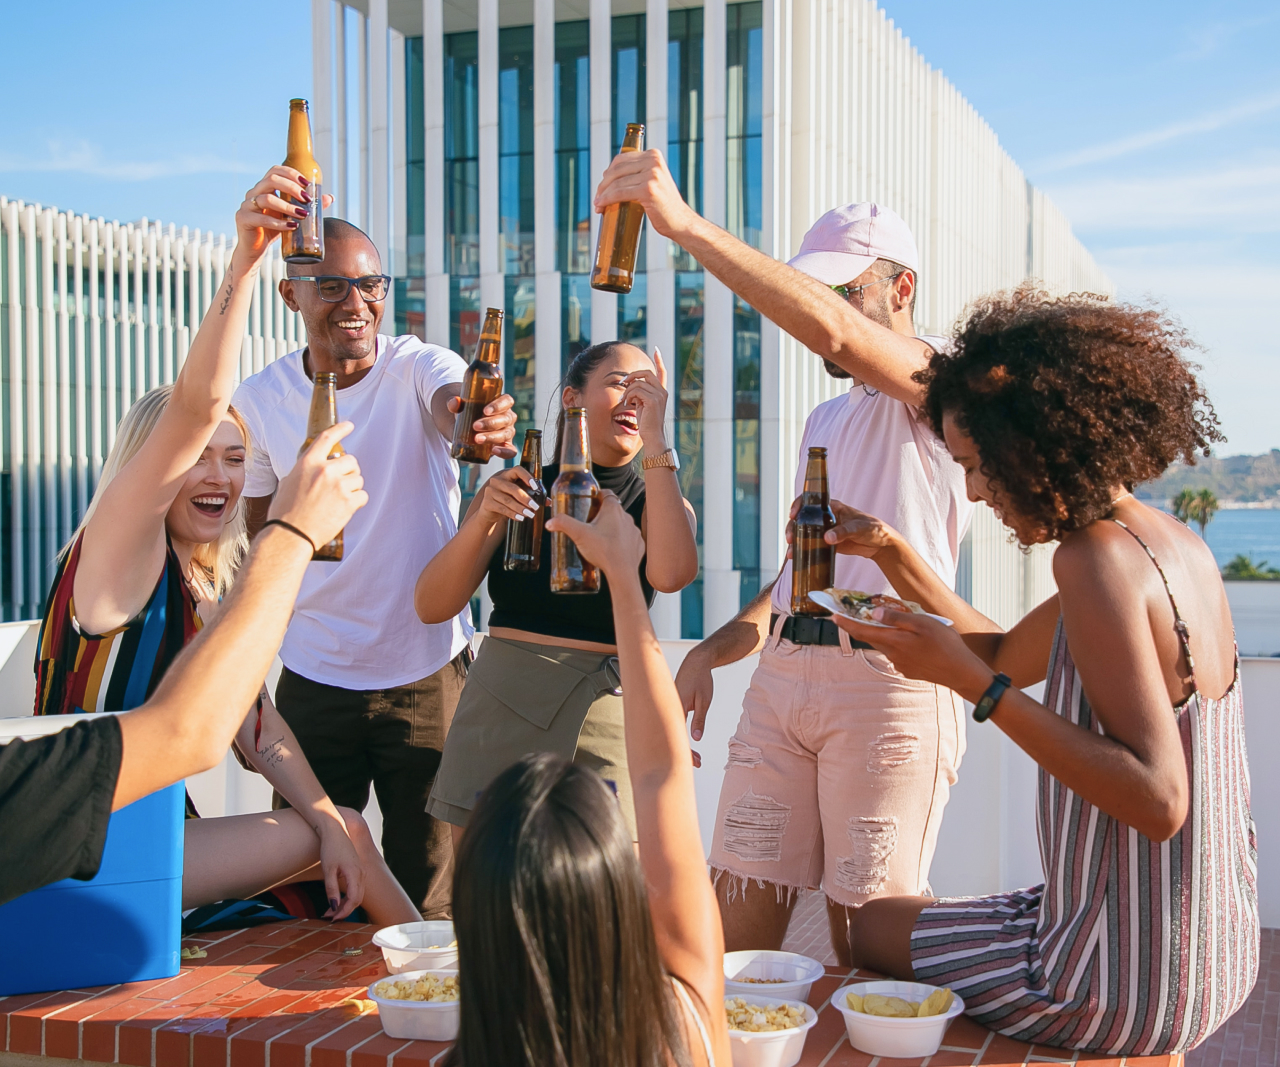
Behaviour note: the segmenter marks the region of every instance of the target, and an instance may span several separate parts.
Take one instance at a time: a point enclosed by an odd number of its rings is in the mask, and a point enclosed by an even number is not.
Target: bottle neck
[[[308,432],[312,436],[336,424],[337,420],[336,405],[336,390],[333,383],[315,386],[309,417]]]
[[[542,474],[541,439],[537,437],[526,436],[522,452],[521,465],[526,470],[537,480],[541,480]]]
[[[591,456],[585,416],[575,414],[566,416],[563,441],[559,461],[561,471],[576,470],[590,471],[591,465]]]
[[[308,112],[304,110],[291,110],[290,115],[286,163],[306,173],[308,169],[301,164],[309,163],[314,173],[318,175],[319,169],[315,161],[310,123]]]
[[[477,346],[475,360],[496,365],[500,365],[501,347],[499,339],[482,336]]]
[[[825,459],[814,459],[808,461],[802,495],[802,505],[829,505],[829,492]]]
[[[641,151],[643,148],[644,128],[636,130],[628,129],[625,134],[623,141],[620,147],[620,151]]]

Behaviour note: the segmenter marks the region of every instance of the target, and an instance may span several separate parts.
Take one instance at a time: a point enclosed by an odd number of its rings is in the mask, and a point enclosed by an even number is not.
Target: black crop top
[[[539,571],[535,573],[504,571],[505,540],[500,541],[488,566],[488,589],[492,604],[489,627],[503,627],[568,639],[616,644],[611,599],[607,582],[602,574],[600,593],[593,595],[553,594],[550,589],[551,556],[550,533],[544,530]],[[601,487],[615,493],[630,516],[640,526],[645,504],[645,481],[634,464],[612,468],[593,464],[592,471]],[[644,558],[640,564],[640,579],[647,603],[651,605],[656,593],[647,580]],[[543,483],[549,491],[558,473],[558,463],[543,468]]]

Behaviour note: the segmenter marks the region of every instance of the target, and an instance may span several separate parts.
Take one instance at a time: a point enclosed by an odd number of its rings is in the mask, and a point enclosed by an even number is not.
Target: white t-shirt
[[[846,394],[817,405],[805,423],[795,480],[795,497],[803,490],[808,447],[826,447],[830,497],[888,522],[899,531],[947,585],[954,589],[959,548],[972,519],[973,504],[967,500],[963,471],[913,406],[876,391],[856,385]],[[873,560],[837,553],[835,560],[835,587],[874,593],[893,593],[892,587]],[[790,615],[792,563],[788,559],[772,592],[772,611]],[[947,343],[943,338],[921,338],[937,350]]]
[[[369,503],[354,515],[344,530],[344,559],[338,563],[314,562],[308,566],[280,653],[284,665],[310,680],[356,690],[391,688],[425,678],[446,664],[466,646],[472,635],[469,607],[448,623],[425,625],[418,619],[413,604],[414,584],[423,567],[455,533],[460,500],[457,463],[450,458],[450,442],[439,433],[430,415],[431,398],[440,386],[461,382],[467,365],[455,352],[408,336],[378,337],[376,364],[361,381],[336,393],[339,418],[356,426],[342,446],[359,460]],[[249,425],[254,457],[243,488],[246,497],[268,497],[292,467],[305,436],[313,384],[304,371],[301,351],[292,352],[241,383],[232,401]]]

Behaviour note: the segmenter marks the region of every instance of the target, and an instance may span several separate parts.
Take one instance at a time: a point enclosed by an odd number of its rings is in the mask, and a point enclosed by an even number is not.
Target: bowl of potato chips
[[[748,998],[756,994],[796,1001],[807,1001],[813,982],[824,974],[824,966],[816,960],[798,953],[770,950],[743,950],[724,953],[725,994]]]
[[[389,1037],[408,1040],[456,1041],[460,1022],[460,1003],[457,971],[448,969],[403,972],[375,982],[368,988],[368,997],[376,1004],[383,1030]]]
[[[808,1032],[818,1019],[817,1012],[806,1003],[773,997],[752,995],[730,995],[725,997],[726,1020],[728,1025],[733,1067],[793,1067],[800,1059]]]
[[[922,983],[895,981],[862,982],[840,988],[832,995],[831,1004],[843,1014],[850,1044],[869,1055],[902,1058],[918,1058],[930,1056],[937,1052],[950,1021],[965,1011],[963,1000],[951,991]]]

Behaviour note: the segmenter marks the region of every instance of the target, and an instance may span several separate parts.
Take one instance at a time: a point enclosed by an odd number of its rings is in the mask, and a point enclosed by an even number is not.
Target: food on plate
[[[846,995],[846,1001],[850,1009],[866,1014],[884,1017],[909,1018],[924,1018],[943,1014],[951,1007],[953,995],[949,988],[936,989],[922,1002],[912,1002],[899,997],[876,994],[859,995],[851,992]]]
[[[780,978],[740,977],[731,980],[736,982],[754,984],[780,984],[786,982],[788,979]]]
[[[923,608],[917,603],[903,600],[887,594],[869,594],[861,591],[840,589],[832,587],[825,590],[847,615],[861,621],[872,621],[872,613],[875,608],[886,607],[895,610],[924,614]]]
[[[426,947],[425,951],[452,949],[457,947],[457,941],[455,938],[448,946],[432,945]]]
[[[427,974],[414,980],[392,979],[377,983],[374,988],[376,994],[383,999],[428,1002],[440,1002],[455,1001],[460,998],[457,975],[442,977]]]
[[[768,1032],[800,1027],[805,1021],[805,1013],[803,1005],[790,1003],[773,1006],[752,1005],[740,997],[726,998],[725,1007],[729,1030],[750,1032]]]

